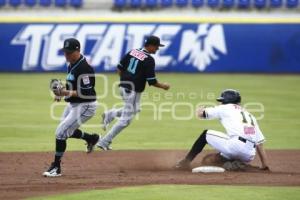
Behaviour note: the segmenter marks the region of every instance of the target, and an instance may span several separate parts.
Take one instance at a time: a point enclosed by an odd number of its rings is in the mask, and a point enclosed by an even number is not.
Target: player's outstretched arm
[[[258,154],[261,161],[262,165],[261,169],[264,170],[270,170],[268,163],[267,156],[263,146],[263,142],[262,144],[257,145],[256,149],[257,149]]]
[[[64,89],[61,91],[61,95],[60,96],[76,97],[78,96],[77,93],[77,91],[75,90],[68,90]]]
[[[165,90],[169,90],[170,89],[170,85],[167,83],[162,83],[158,82],[152,85],[155,87],[160,88]]]

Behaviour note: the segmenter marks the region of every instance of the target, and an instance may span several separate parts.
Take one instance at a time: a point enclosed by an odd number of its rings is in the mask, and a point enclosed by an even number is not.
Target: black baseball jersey
[[[157,81],[155,75],[155,62],[153,57],[144,49],[133,49],[124,56],[118,65],[118,69],[121,71],[120,82],[121,80],[120,86],[137,92],[143,92],[145,88],[146,82],[147,81],[149,85],[153,85],[157,83]]]
[[[67,102],[76,103],[88,102],[95,101],[96,99],[96,93],[94,88],[95,86],[95,74],[94,69],[87,63],[86,58],[81,55],[80,59],[75,63],[68,66],[68,74],[66,80],[66,89],[69,90],[76,90],[78,95],[77,97],[65,97],[65,101]]]

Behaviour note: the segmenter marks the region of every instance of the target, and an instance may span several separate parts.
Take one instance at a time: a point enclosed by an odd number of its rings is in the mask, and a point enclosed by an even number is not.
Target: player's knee
[[[120,125],[118,126],[124,127],[124,128],[130,125],[131,121],[131,119],[128,119],[124,120],[120,120],[118,124]]]
[[[56,137],[56,139],[61,140],[66,140],[67,137],[66,137],[62,131],[57,131],[55,135]]]
[[[127,120],[125,121],[121,121],[119,124],[120,126],[125,127],[129,126],[130,122],[131,121]]]
[[[135,115],[133,114],[134,115],[129,115],[125,117],[120,118],[118,122],[120,126],[125,127],[129,126],[131,122]]]
[[[61,140],[66,140],[67,138],[67,133],[66,135],[67,129],[60,125],[56,130],[55,134],[56,138],[56,139]]]

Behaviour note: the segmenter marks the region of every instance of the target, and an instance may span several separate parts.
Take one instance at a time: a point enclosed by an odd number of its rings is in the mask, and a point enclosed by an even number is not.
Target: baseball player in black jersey
[[[165,46],[161,44],[159,38],[155,36],[150,36],[146,38],[144,48],[140,49],[134,49],[128,52],[121,60],[117,67],[118,72],[120,76],[120,92],[124,102],[124,107],[117,109],[112,109],[105,112],[102,116],[103,125],[103,129],[106,130],[107,126],[113,121],[115,117],[119,117],[119,120],[114,125],[108,133],[102,138],[100,138],[97,144],[98,147],[104,150],[110,150],[110,145],[114,137],[116,137],[123,129],[129,125],[136,113],[140,111],[140,101],[141,93],[145,90],[146,81],[151,86],[152,86],[166,90],[170,88],[169,84],[163,83],[158,82],[155,73],[155,61],[151,54],[155,54],[159,47]]]
[[[88,64],[84,56],[80,54],[80,45],[79,41],[73,38],[71,38],[64,41],[64,45],[63,50],[66,60],[70,63],[68,67],[68,72],[66,80],[66,87],[61,87],[57,85],[51,89],[55,95],[55,100],[59,102],[63,96],[68,104],[65,109],[60,123],[56,131],[56,151],[54,160],[49,169],[42,174],[47,177],[54,177],[61,176],[61,159],[66,149],[66,140],[71,137],[85,140],[87,144],[87,153],[91,152],[94,146],[97,142],[100,136],[96,134],[89,134],[84,132],[79,129],[80,125],[87,121],[95,114],[97,106],[96,97],[96,93],[94,89],[95,85],[95,77],[93,68]]]

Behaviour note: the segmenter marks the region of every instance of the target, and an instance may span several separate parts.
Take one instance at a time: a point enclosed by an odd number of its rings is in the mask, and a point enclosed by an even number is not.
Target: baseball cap
[[[232,103],[236,104],[241,102],[241,97],[239,91],[232,89],[227,89],[225,90],[221,93],[220,98],[219,96],[216,100],[223,103],[224,104]]]
[[[69,53],[71,53],[77,50],[80,50],[80,43],[77,39],[73,38],[69,38],[65,40],[64,43],[62,50],[63,51]]]
[[[153,45],[163,47],[166,46],[160,43],[160,38],[156,36],[152,35],[150,36],[148,36],[145,41],[145,45]]]

